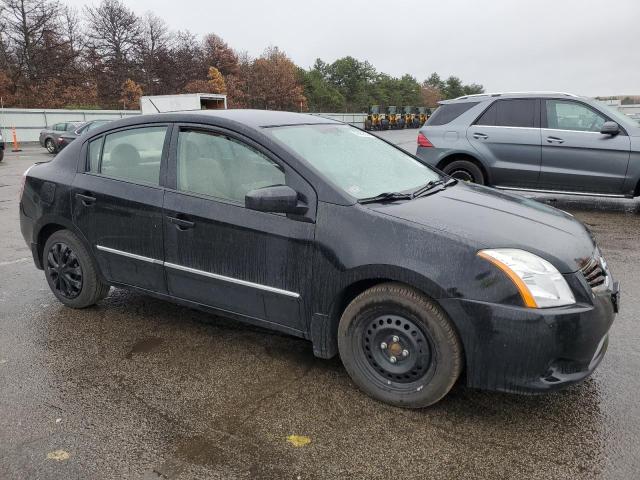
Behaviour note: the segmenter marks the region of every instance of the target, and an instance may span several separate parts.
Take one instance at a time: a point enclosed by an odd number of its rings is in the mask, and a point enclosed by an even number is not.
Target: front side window
[[[245,144],[225,135],[204,131],[186,130],[180,132],[178,136],[177,161],[177,185],[179,190],[243,203],[248,192],[255,189],[271,186],[285,184],[285,174],[281,167],[261,153]]]
[[[382,193],[413,190],[431,181],[440,180],[440,175],[405,152],[368,133],[347,125],[337,124],[303,125],[275,127],[265,130],[309,163],[335,185],[358,199],[372,197]]]
[[[159,185],[159,177],[161,160],[167,127],[147,127],[131,129],[110,134],[93,141],[89,145],[89,170],[110,177],[155,185]],[[104,147],[100,144],[104,140]],[[102,149],[102,154],[100,157],[100,149]]]
[[[514,99],[510,100],[499,100],[494,102],[476,121],[476,125],[491,126],[513,127],[532,128],[535,126],[536,99]]]
[[[600,132],[606,118],[590,108],[577,102],[560,100],[546,100],[546,106],[547,124],[549,129],[569,130],[591,132]]]

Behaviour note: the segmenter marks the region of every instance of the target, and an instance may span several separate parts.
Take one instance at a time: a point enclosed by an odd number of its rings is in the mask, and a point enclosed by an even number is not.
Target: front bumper
[[[469,387],[518,393],[539,393],[555,390],[583,380],[593,372],[604,356],[608,345],[608,332],[617,312],[619,297],[618,284],[614,283],[611,289],[589,295],[579,300],[577,304],[565,307],[541,309],[532,309],[454,298],[440,300],[441,304],[457,326],[465,351],[467,366],[467,383]]]

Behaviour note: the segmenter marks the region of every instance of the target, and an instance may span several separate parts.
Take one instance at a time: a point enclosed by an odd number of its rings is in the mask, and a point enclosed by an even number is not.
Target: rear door
[[[600,131],[603,124],[610,119],[592,107],[579,101],[562,99],[546,99],[544,108],[542,136],[542,166],[540,179],[542,188],[580,192],[588,192],[606,194],[621,194],[630,156],[630,139],[624,131],[615,136],[601,134]]]
[[[72,191],[73,221],[89,242],[103,274],[109,282],[125,284],[161,293],[166,293],[163,264],[162,206],[164,193],[160,180],[170,137],[168,124],[129,128],[108,133],[91,140],[83,149],[86,153],[86,165],[82,165],[74,180]]]
[[[182,125],[175,130],[164,205],[165,265],[169,293],[173,296],[280,326],[285,330],[305,331],[311,294],[311,275],[315,212],[315,192],[300,176],[283,162],[247,138],[227,131],[205,126]],[[249,210],[244,205],[245,194],[250,190],[284,183],[294,188],[311,208],[303,217]]]
[[[541,161],[540,104],[540,100],[533,98],[512,99],[497,100],[467,129],[467,138],[472,145],[479,153],[489,169],[491,184],[498,186],[509,186],[525,188],[537,188]]]

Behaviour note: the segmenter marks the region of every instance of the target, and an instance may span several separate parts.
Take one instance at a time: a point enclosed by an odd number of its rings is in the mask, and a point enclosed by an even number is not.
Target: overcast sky
[[[476,82],[484,85],[487,91],[554,90],[593,96],[600,95],[640,94],[640,0],[449,0],[445,1],[369,0],[225,0],[186,0],[166,2],[155,0],[124,0],[126,5],[139,14],[152,10],[176,30],[189,30],[197,34],[215,32],[237,50],[244,50],[256,57],[269,45],[280,46],[299,66],[308,67],[319,57],[329,62],[346,55],[369,61],[380,71],[398,76],[408,72],[422,81],[434,70],[442,76],[457,75],[466,83]],[[80,6],[100,2],[81,0],[63,0],[64,3]]]

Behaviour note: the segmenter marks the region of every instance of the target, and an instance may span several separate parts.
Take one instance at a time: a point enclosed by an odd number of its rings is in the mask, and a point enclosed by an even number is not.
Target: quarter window
[[[536,99],[515,99],[511,100],[499,100],[493,103],[476,122],[476,125],[533,128],[535,125]]]
[[[602,127],[606,120],[606,118],[584,105],[576,102],[557,100],[546,100],[546,111],[548,128],[553,129],[593,132],[600,132]]]
[[[256,150],[232,138],[211,132],[195,131],[181,131],[178,136],[177,167],[177,185],[179,190],[244,203],[245,195],[253,189],[285,184],[285,175],[281,167]]]
[[[159,185],[159,177],[161,160],[167,127],[146,127],[127,130],[110,134],[95,140],[89,144],[89,170],[110,177],[155,185]],[[104,148],[101,147],[104,141]]]

